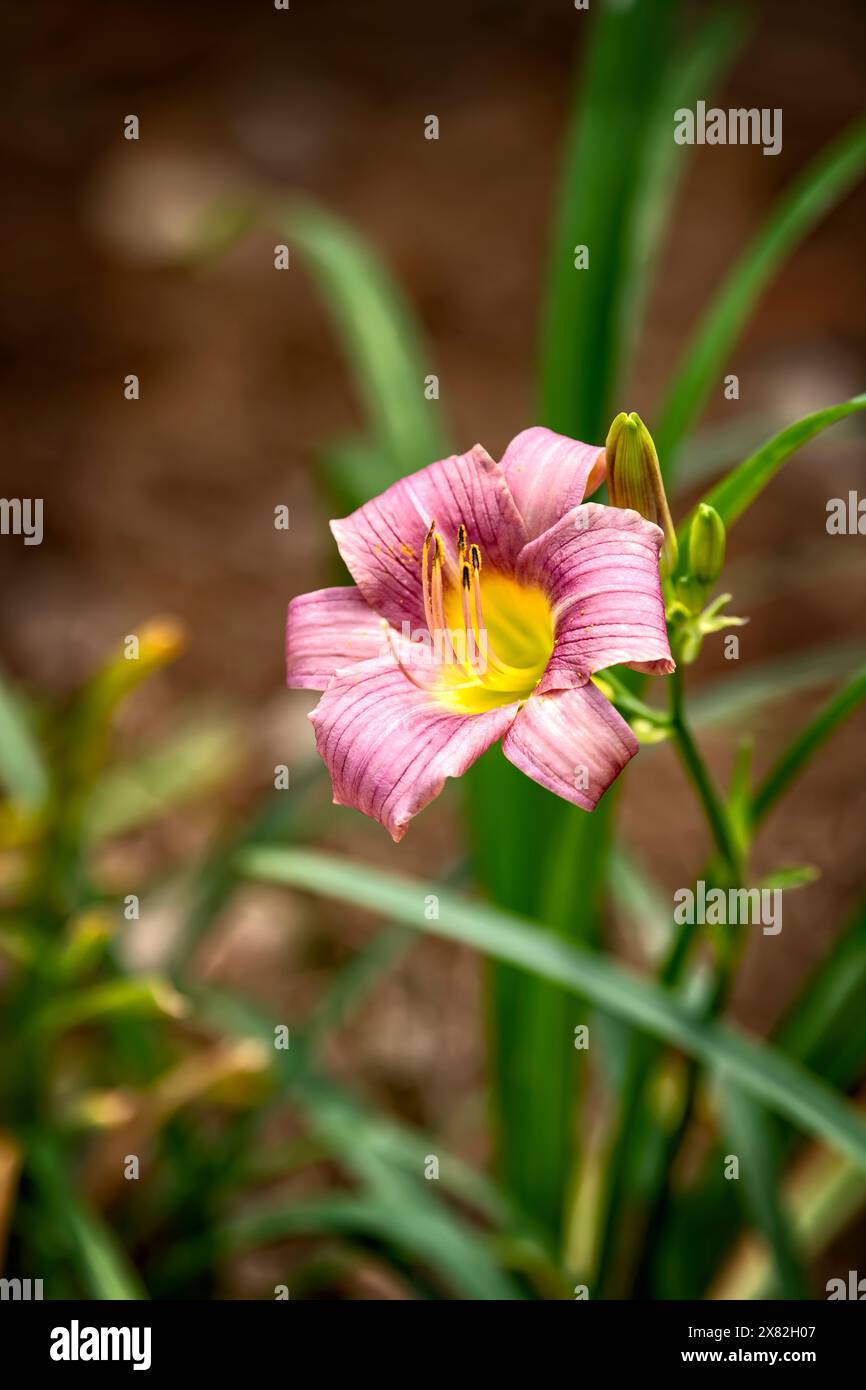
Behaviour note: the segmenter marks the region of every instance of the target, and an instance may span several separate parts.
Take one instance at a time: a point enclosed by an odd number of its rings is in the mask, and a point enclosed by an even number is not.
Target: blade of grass
[[[295,1100],[306,1113],[312,1130],[350,1172],[365,1181],[398,1168],[402,1176],[421,1176],[427,1154],[437,1153],[440,1164],[439,1186],[493,1220],[502,1220],[507,1210],[499,1192],[486,1176],[456,1157],[432,1135],[410,1128],[365,1106],[336,1083],[321,1075],[310,1062],[304,1033],[299,1035],[288,1050],[274,1052],[274,1065],[281,1094]],[[250,1005],[211,988],[199,988],[194,992],[198,1017],[212,1021],[217,1028],[273,1047],[274,1024]]]
[[[858,182],[866,168],[866,122],[858,121],[822,152],[793,184],[724,282],[685,349],[661,409],[653,437],[667,478],[672,476],[678,448],[706,400],[714,381],[719,379],[727,357],[766,285],[788,256],[822,218]]]
[[[835,1085],[845,1089],[856,1077],[866,1055],[866,903],[865,899],[845,930],[833,941],[781,1024],[777,1035],[779,1048],[803,1061]]]
[[[350,960],[338,973],[304,1029],[308,1046],[313,1050],[333,1031],[343,1023],[347,1015],[354,1010],[378,981],[407,951],[413,939],[412,934],[404,927],[396,927],[378,933],[369,945]]]
[[[724,58],[728,45],[717,28],[713,59],[705,38],[673,63],[674,0],[640,0],[628,7],[605,6],[595,15],[590,48],[566,139],[559,207],[552,239],[540,349],[538,394],[542,424],[580,439],[603,439],[671,202],[678,165],[669,158],[670,116],[667,99],[712,76],[715,59]],[[572,1032],[580,1006],[558,989],[499,964],[491,972],[490,1046],[493,1123],[502,1176],[522,1207],[532,1211],[547,1232],[552,1249],[559,1246],[574,1154],[577,1067]],[[467,780],[469,817],[480,881],[497,904],[541,918],[571,940],[597,941],[606,847],[614,805],[610,797],[592,817],[555,803],[495,752],[482,760]],[[576,269],[575,247],[588,247],[589,268]]]
[[[744,717],[778,700],[787,699],[798,692],[812,690],[835,679],[844,678],[860,667],[866,657],[866,646],[862,643],[835,644],[760,664],[754,668],[735,672],[698,690],[690,697],[689,710],[693,726],[697,729],[728,723],[739,725]]]
[[[291,791],[271,794],[241,828],[233,830],[218,840],[200,868],[191,887],[189,905],[182,928],[172,946],[170,959],[175,972],[180,974],[195,949],[239,885],[235,864],[240,851],[258,843],[305,839],[315,830],[315,813],[311,805],[313,792],[324,785],[324,770],[317,759],[303,764],[291,776]]]
[[[728,530],[763,491],[782,466],[801,447],[832,424],[866,408],[866,394],[861,394],[846,401],[810,414],[781,431],[712,487],[701,501],[715,508]],[[687,558],[689,534],[697,506],[689,514],[679,531],[680,555]]]
[[[842,1091],[860,1078],[866,1053],[866,900],[838,940],[833,943],[779,1027],[775,1039],[779,1049]],[[658,1254],[657,1269],[664,1282],[659,1288],[658,1297],[675,1298],[702,1296],[720,1258],[739,1229],[738,1206],[732,1183],[723,1178],[724,1150],[715,1145],[691,1191],[683,1194]],[[796,1137],[790,1129],[780,1128],[786,1152],[790,1152]],[[677,1282],[677,1271],[687,1271],[688,1283]]]
[[[783,1196],[783,1210],[803,1255],[811,1262],[826,1252],[828,1246],[861,1216],[866,1199],[866,1184],[862,1175],[846,1160],[817,1147],[807,1155],[786,1181]],[[708,1300],[774,1299],[780,1296],[778,1282],[769,1253],[763,1248],[756,1250],[752,1241],[745,1235],[707,1292]]]
[[[721,1110],[732,1153],[738,1157],[740,1167],[738,1177],[747,1207],[758,1229],[762,1232],[772,1252],[783,1297],[796,1300],[808,1297],[800,1260],[786,1216],[779,1199],[780,1156],[776,1135],[764,1110],[737,1087],[726,1085],[723,1079],[719,1089]]]
[[[414,942],[414,934],[405,927],[398,926],[378,933],[369,943],[338,970],[304,1028],[305,1045],[312,1054],[333,1030],[342,1026],[347,1016],[356,1011],[383,975],[391,969],[407,952]],[[465,861],[459,860],[445,879],[449,885],[459,887],[465,873]]]
[[[14,802],[27,809],[36,809],[45,803],[49,789],[48,773],[22,704],[4,680],[0,677],[0,782]]]
[[[638,269],[635,236],[657,217],[645,205],[652,192],[640,176],[654,132],[659,93],[668,70],[674,11],[672,0],[639,0],[630,6],[603,6],[595,17],[589,51],[566,140],[562,187],[553,238],[540,355],[540,413],[543,423],[558,432],[591,441],[603,438],[612,413],[611,403],[622,360],[629,272]],[[588,248],[588,268],[575,268],[575,246]],[[664,117],[670,135],[670,110]]]
[[[697,100],[711,94],[731,66],[742,43],[745,27],[743,14],[731,9],[715,12],[662,70],[653,113],[647,124],[645,151],[635,170],[634,227],[631,239],[630,269],[624,270],[618,291],[623,301],[622,326],[623,350],[617,377],[624,377],[632,350],[639,336],[657,258],[667,229],[677,191],[691,154],[691,148],[677,145],[671,134],[672,112],[693,106]],[[611,415],[617,410],[612,402],[607,402]]]
[[[111,769],[90,789],[83,813],[83,834],[89,842],[127,833],[157,818],[173,807],[214,793],[236,771],[239,759],[238,729],[231,720],[198,718],[196,722],[165,739],[158,748],[133,763]]]
[[[324,1196],[303,1202],[271,1202],[228,1223],[223,1231],[223,1245],[227,1254],[283,1240],[290,1237],[329,1234],[375,1242],[429,1266],[451,1292],[459,1297],[486,1301],[509,1300],[519,1297],[516,1287],[495,1265],[482,1244],[452,1220],[445,1220],[441,1213],[393,1195],[389,1201],[378,1195]]]
[[[577,1052],[574,1047],[574,1025],[586,1021],[581,1005],[555,984],[532,978],[524,970],[494,961],[490,970],[491,1003],[488,1026],[493,1130],[500,1178],[516,1202],[545,1232],[550,1250],[557,1251],[563,1226],[564,1204],[574,1154]],[[480,874],[485,887],[496,903],[539,917],[567,940],[598,941],[605,859],[612,805],[610,799],[589,816],[574,807],[551,808],[538,793],[545,791],[520,774],[494,750],[502,768],[488,766],[471,782],[469,807],[484,806],[484,812],[473,819],[477,836],[494,837],[494,850],[511,856],[498,875]]]
[[[331,312],[358,387],[373,434],[372,449],[365,449],[354,461],[363,467],[351,467],[352,458],[346,455],[341,479],[355,491],[354,506],[383,490],[395,480],[447,454],[436,401],[425,398],[425,379],[432,371],[431,356],[412,313],[397,285],[366,242],[337,217],[310,203],[297,203],[273,209],[272,218],[291,244],[298,245]]]
[[[388,919],[475,947],[484,953],[509,962],[552,981],[712,1067],[722,1069],[727,1077],[769,1108],[848,1155],[866,1172],[866,1123],[838,1094],[784,1055],[729,1026],[701,1021],[681,999],[639,978],[600,955],[562,941],[549,931],[489,906],[473,903],[445,893],[439,895],[439,918],[431,922],[424,917],[425,885],[322,853],[264,848],[246,854],[242,867],[252,877],[310,891],[380,913]]]
[[[41,1193],[46,1209],[66,1236],[78,1271],[89,1296],[99,1300],[135,1300],[147,1298],[147,1294],[135,1271],[128,1265],[125,1254],[113,1233],[77,1195],[67,1177],[67,1167],[60,1153],[45,1135],[33,1134],[27,1137],[25,1148],[25,1168]]]
[[[712,481],[727,472],[738,461],[752,453],[771,434],[777,433],[781,427],[780,419],[766,415],[739,415],[731,421],[705,424],[690,438],[688,451],[684,453],[678,463],[673,489],[674,500],[680,494]]]
[[[752,803],[752,820],[755,825],[760,823],[830,735],[853,713],[866,698],[866,665],[864,665],[851,678],[823,707],[779,758],[757,790]]]
[[[302,1108],[311,1133],[363,1187],[360,1194],[349,1199],[352,1215],[345,1231],[380,1240],[388,1246],[434,1266],[443,1280],[458,1293],[473,1298],[519,1298],[517,1287],[501,1272],[483,1237],[462,1223],[436,1193],[437,1187],[450,1192],[495,1221],[502,1221],[507,1211],[492,1183],[449,1153],[437,1139],[410,1130],[363,1107],[336,1084],[319,1075],[309,1064],[306,1039],[302,1032],[289,1049],[273,1053],[282,1092]],[[264,1207],[251,1226],[242,1223],[241,1243],[257,1244],[301,1229],[316,1235],[331,1230],[327,1197],[320,1224],[315,1220],[316,1204],[305,1204],[303,1208]],[[201,1016],[212,1019],[223,1031],[228,1029],[273,1046],[273,1025],[253,1008],[212,989],[195,992]],[[439,1160],[439,1183],[428,1182],[423,1174],[430,1155]]]
[[[180,655],[185,641],[184,629],[175,619],[162,617],[138,625],[134,633],[137,655],[133,660],[128,654],[127,638],[117,642],[110,654],[73,697],[52,728],[55,790],[48,809],[47,822],[32,876],[33,888],[32,910],[35,916],[58,922],[78,912],[91,898],[90,870],[83,831],[85,806],[92,786],[103,773],[109,757],[114,720],[120,707],[140,686]]]
[[[611,851],[607,882],[607,891],[614,906],[631,924],[640,948],[649,961],[658,961],[671,940],[671,898],[664,893],[631,851],[621,844],[613,844]]]
[[[69,991],[52,999],[35,1014],[31,1026],[36,1034],[53,1036],[82,1025],[127,1018],[163,1019],[183,1017],[188,1010],[187,1001],[159,976],[121,976],[78,991]]]

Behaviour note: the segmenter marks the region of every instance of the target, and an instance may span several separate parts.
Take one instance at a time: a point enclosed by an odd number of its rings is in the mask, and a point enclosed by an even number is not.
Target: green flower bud
[[[633,412],[629,415],[620,412],[611,424],[606,443],[606,469],[610,504],[616,507],[633,509],[661,528],[665,536],[661,556],[661,566],[663,574],[672,574],[677,563],[677,539],[669,510],[657,454],[651,435],[637,414]]]
[[[724,524],[718,512],[711,505],[700,503],[690,529],[688,553],[690,574],[702,584],[709,587],[715,584],[724,566],[726,543],[726,533]]]

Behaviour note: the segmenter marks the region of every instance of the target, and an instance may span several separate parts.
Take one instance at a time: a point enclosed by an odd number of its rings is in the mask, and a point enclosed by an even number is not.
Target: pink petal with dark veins
[[[421,561],[423,538],[434,519],[446,552],[446,575],[452,584],[457,583],[456,538],[459,524],[466,525],[469,540],[480,544],[486,565],[507,574],[513,573],[517,555],[528,537],[501,468],[479,444],[467,453],[439,461],[399,481],[347,517],[330,524],[345,563],[370,606],[400,630],[406,621],[412,630],[426,628],[421,585]]]
[[[287,683],[290,687],[324,690],[336,672],[347,666],[379,656],[387,651],[382,621],[366,602],[356,587],[336,587],[316,591],[295,598],[289,603],[286,632]]]
[[[378,820],[398,842],[411,819],[440,793],[446,778],[461,776],[493,742],[502,737],[518,712],[518,703],[467,716],[448,711],[433,692],[418,688],[392,659],[372,660],[347,669],[334,678],[310,716],[315,728],[317,748],[331,775],[334,804],[349,805]]]
[[[537,693],[583,685],[594,672],[621,663],[645,672],[670,673],[674,668],[668,641],[658,562],[662,531],[635,512],[588,503],[576,508],[524,549],[518,562],[517,579],[542,586],[554,610],[555,646]]]
[[[630,727],[592,683],[579,688],[532,696],[524,706],[504,737],[502,753],[519,769],[541,785],[589,812],[639,748]]]
[[[538,537],[599,486],[604,476],[605,456],[603,447],[585,444],[555,433],[543,427],[532,427],[523,431],[511,441],[502,459],[502,467],[513,496],[523,517],[530,540]]]

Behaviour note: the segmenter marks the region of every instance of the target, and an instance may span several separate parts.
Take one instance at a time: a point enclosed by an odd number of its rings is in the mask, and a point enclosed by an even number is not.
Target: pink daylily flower
[[[331,775],[334,804],[353,806],[380,822],[398,842],[412,818],[439,794],[446,778],[460,776],[498,739],[506,758],[544,787],[589,811],[638,749],[630,727],[592,681],[593,674],[619,662],[644,672],[669,673],[674,669],[668,642],[658,563],[663,532],[634,511],[583,502],[604,476],[604,451],[535,426],[515,437],[498,464],[481,446],[422,468],[330,527],[357,587],[329,588],[295,598],[289,605],[286,643],[289,686],[322,690],[323,696],[311,714],[318,750]]]

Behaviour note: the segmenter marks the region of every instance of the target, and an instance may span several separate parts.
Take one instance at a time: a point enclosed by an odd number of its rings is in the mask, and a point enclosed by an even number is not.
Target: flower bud
[[[726,544],[726,533],[724,523],[718,513],[710,504],[700,503],[690,528],[688,554],[690,574],[702,584],[708,587],[713,585],[720,576],[724,563]]]
[[[661,555],[661,565],[663,574],[672,574],[677,562],[677,539],[668,506],[656,449],[650,433],[637,414],[633,412],[629,415],[620,412],[611,425],[606,442],[606,469],[610,503],[615,507],[632,509],[660,527],[665,537]]]

